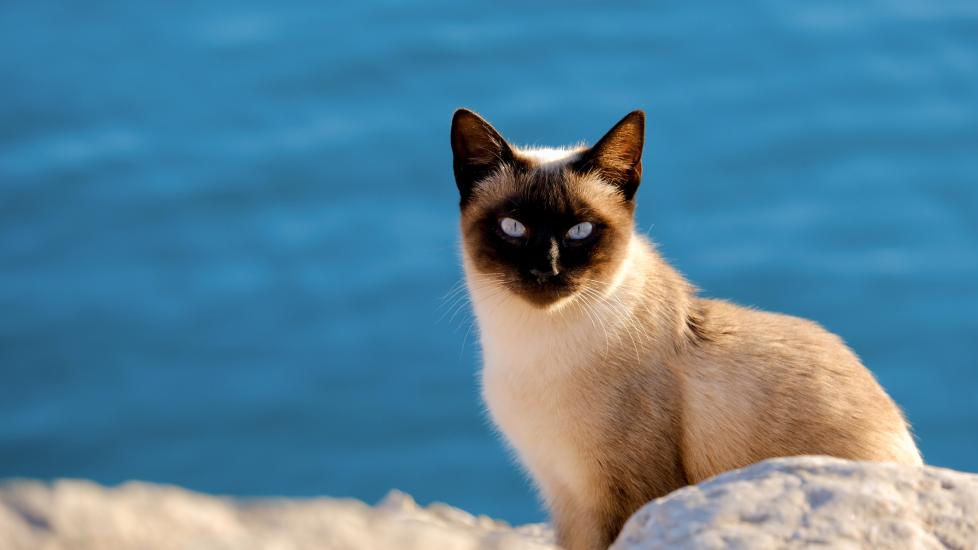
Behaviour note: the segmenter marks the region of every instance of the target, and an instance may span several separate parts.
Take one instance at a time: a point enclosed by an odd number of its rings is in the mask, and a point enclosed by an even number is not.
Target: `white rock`
[[[643,507],[628,522],[611,550],[629,550],[671,548],[722,549],[828,548],[837,549],[856,548],[887,549],[925,548],[978,549],[978,476],[937,468],[854,462],[825,457],[796,457],[769,460],[674,492]]]
[[[553,548],[551,531],[540,524],[518,528],[443,505],[420,507],[407,495],[394,491],[376,508],[352,499],[234,499],[209,496],[174,487],[134,482],[115,488],[105,488],[87,481],[63,480],[49,484],[33,481],[13,481],[0,487],[0,550],[40,549],[49,550],[187,549],[226,550],[268,549],[273,550],[329,549],[344,550],[404,549],[492,550],[541,550]]]

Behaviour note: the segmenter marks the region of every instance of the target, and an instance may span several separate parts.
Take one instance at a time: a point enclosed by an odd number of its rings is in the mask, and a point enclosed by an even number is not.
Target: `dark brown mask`
[[[609,284],[626,254],[633,230],[634,197],[640,183],[642,150],[644,139],[644,112],[635,111],[626,116],[591,148],[551,149],[518,149],[507,142],[490,124],[472,111],[460,108],[453,117],[451,133],[455,176],[460,194],[461,226],[465,251],[475,270],[500,283],[533,304],[544,308],[583,289]]]

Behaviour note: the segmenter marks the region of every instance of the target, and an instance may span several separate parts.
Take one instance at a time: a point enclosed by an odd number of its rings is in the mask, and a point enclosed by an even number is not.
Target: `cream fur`
[[[572,146],[568,147],[532,147],[514,148],[514,152],[521,157],[530,161],[537,169],[548,170],[556,170],[561,168],[576,159],[581,151],[586,148],[583,146]]]

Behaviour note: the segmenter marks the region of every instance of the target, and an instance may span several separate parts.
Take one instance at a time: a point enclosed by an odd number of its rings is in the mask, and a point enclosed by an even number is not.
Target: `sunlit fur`
[[[572,550],[605,548],[613,541],[625,520],[642,504],[683,486],[773,456],[821,454],[853,459],[921,464],[921,459],[901,412],[842,341],[813,322],[696,297],[695,289],[656,253],[654,246],[632,228],[633,203],[599,172],[575,173],[573,167],[587,149],[577,148],[560,157],[513,149],[516,168],[502,162],[477,181],[460,214],[465,274],[478,324],[483,353],[482,390],[490,415],[536,483],[554,521],[560,545]],[[608,225],[593,265],[581,267],[572,289],[550,301],[527,295],[519,266],[508,265],[486,247],[494,246],[484,218],[493,216],[501,201],[528,194],[532,185],[562,185]],[[519,220],[532,228],[534,220]]]

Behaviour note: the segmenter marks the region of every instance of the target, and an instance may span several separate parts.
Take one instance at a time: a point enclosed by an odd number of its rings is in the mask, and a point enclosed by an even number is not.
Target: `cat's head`
[[[644,112],[635,110],[621,120],[593,146],[562,149],[520,149],[508,143],[490,124],[472,111],[461,109],[455,112],[451,132],[455,177],[460,194],[462,243],[472,268],[536,306],[547,307],[588,288],[610,284],[625,256],[633,231],[634,198],[641,178],[641,157],[644,139]]]

